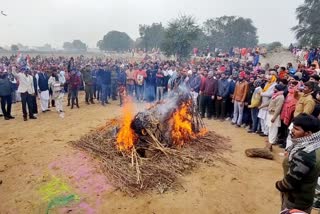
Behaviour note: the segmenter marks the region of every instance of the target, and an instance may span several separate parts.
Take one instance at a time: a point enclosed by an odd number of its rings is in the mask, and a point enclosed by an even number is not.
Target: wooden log
[[[268,149],[264,148],[253,148],[245,150],[245,153],[247,157],[260,158],[262,158],[272,160],[274,159],[274,156]]]

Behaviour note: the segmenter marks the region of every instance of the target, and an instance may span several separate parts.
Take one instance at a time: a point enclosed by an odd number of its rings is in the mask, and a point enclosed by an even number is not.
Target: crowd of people
[[[285,65],[272,67],[268,64],[262,66],[259,60],[261,54],[259,49],[233,49],[227,54],[211,57],[194,57],[190,62],[182,62],[162,60],[145,60],[132,62],[124,60],[79,57],[75,58],[51,57],[44,58],[39,56],[33,58],[20,56],[4,57],[0,58],[0,92],[2,113],[5,120],[15,119],[11,112],[11,103],[21,101],[24,120],[37,119],[38,111],[38,101],[42,113],[48,112],[51,104],[61,114],[64,110],[63,98],[67,95],[67,104],[71,109],[80,108],[78,94],[79,90],[85,90],[85,103],[89,105],[98,102],[105,107],[111,99],[118,100],[121,107],[126,96],[134,98],[136,102],[154,102],[161,101],[167,93],[182,85],[189,90],[202,118],[225,121],[229,121],[233,126],[246,128],[248,133],[257,134],[266,138],[266,148],[272,151],[272,147],[276,145],[291,151],[298,136],[307,137],[308,142],[314,146],[307,146],[308,152],[300,153],[295,150],[300,156],[289,156],[289,162],[293,161],[295,168],[290,169],[284,180],[277,182],[277,189],[283,193],[286,208],[297,208],[308,211],[311,199],[301,199],[300,190],[294,189],[304,181],[302,177],[307,175],[311,169],[317,170],[313,175],[317,177],[320,169],[310,167],[318,164],[315,152],[319,147],[319,128],[317,122],[320,115],[320,70],[318,62],[319,58],[309,56],[318,56],[316,51],[310,50],[307,57],[295,67],[289,62]],[[301,200],[305,201],[297,207],[293,201]],[[313,188],[314,180],[310,179],[308,185]],[[297,48],[292,48],[293,55],[297,52]],[[298,193],[290,195],[288,191]]]

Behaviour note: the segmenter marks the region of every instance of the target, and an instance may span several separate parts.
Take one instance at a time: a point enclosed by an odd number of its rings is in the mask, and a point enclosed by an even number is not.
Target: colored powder
[[[73,194],[70,195],[57,197],[52,199],[49,203],[48,206],[47,211],[46,213],[48,214],[50,209],[60,206],[64,206],[73,201],[78,200],[79,200],[79,197],[77,195]]]
[[[56,177],[53,177],[50,182],[40,187],[39,191],[42,197],[45,201],[50,201],[60,195],[64,195],[70,192],[70,187],[60,179]]]

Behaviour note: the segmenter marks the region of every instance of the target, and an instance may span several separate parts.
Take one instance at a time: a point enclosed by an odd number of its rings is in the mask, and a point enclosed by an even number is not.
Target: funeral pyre
[[[229,148],[226,139],[212,132],[207,130],[201,118],[195,108],[194,102],[190,92],[181,87],[179,87],[164,100],[149,107],[145,110],[134,115],[134,103],[127,100],[123,108],[123,113],[121,118],[108,121],[106,125],[84,136],[80,140],[71,143],[76,147],[80,148],[90,153],[101,161],[102,168],[108,180],[116,187],[130,194],[135,194],[139,192],[151,189],[156,189],[161,193],[177,184],[177,178],[201,163],[213,165],[213,161],[225,161],[221,155],[223,151]]]

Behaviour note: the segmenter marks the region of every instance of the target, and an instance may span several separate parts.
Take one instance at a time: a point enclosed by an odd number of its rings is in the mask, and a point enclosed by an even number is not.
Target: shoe
[[[224,120],[228,121],[231,120],[231,119],[232,118],[228,117]]]
[[[46,113],[48,111],[42,111],[42,113]]]
[[[241,126],[242,125],[238,125],[237,123],[236,127],[240,128]]]
[[[249,130],[246,132],[250,133],[254,133],[254,131],[253,130]]]
[[[65,111],[61,110],[58,112],[62,113]]]
[[[231,122],[231,125],[235,125],[237,123]]]
[[[36,117],[32,116],[30,117],[28,118],[30,119],[38,119]]]
[[[96,104],[95,103],[93,100],[89,102],[92,104]]]
[[[7,117],[10,119],[15,119],[15,117],[14,117],[10,115],[10,116]]]
[[[269,136],[263,133],[260,133],[262,134],[258,134],[262,137],[266,137]]]
[[[0,117],[3,117],[5,115],[1,114],[0,113]]]
[[[25,120],[23,121],[27,121],[28,120],[27,117],[22,118]]]
[[[90,104],[88,101],[84,102],[88,105]]]
[[[10,120],[10,118],[6,116],[4,116],[5,121],[6,120]]]
[[[279,148],[283,148],[283,149],[287,147],[283,144],[279,144]]]

